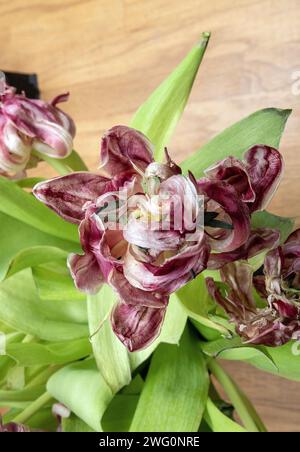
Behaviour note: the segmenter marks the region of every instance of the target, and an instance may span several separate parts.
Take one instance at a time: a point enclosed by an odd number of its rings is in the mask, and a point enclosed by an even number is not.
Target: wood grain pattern
[[[213,35],[209,50],[200,71],[189,105],[170,146],[173,157],[180,161],[225,127],[256,110],[269,106],[295,109],[283,139],[282,150],[286,159],[286,176],[271,206],[272,212],[295,217],[300,225],[299,180],[300,164],[300,118],[299,97],[292,93],[292,74],[300,70],[299,51],[300,29],[300,0],[96,0],[11,0],[0,0],[1,69],[38,72],[43,96],[48,99],[60,92],[71,90],[71,101],[64,107],[74,118],[78,127],[76,147],[92,169],[97,169],[99,140],[104,130],[118,123],[127,123],[138,106],[181,59],[199,38],[202,31],[211,30]],[[228,366],[256,403],[269,428],[273,430],[300,430],[300,398],[299,385],[275,378],[238,364]],[[52,171],[44,167],[45,175],[54,175]]]

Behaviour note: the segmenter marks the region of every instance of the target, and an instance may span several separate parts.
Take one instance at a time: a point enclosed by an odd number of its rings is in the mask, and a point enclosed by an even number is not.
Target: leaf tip
[[[202,48],[206,48],[210,39],[211,35],[211,32],[203,32],[201,38],[200,43],[199,41],[199,46]]]

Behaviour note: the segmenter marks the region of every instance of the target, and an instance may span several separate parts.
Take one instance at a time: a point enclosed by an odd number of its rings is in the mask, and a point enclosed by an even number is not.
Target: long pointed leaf
[[[209,361],[209,368],[213,374],[217,379],[227,394],[236,410],[244,425],[249,432],[265,432],[267,431],[264,425],[256,411],[251,403],[245,395],[233,380],[222,368],[215,360]]]
[[[162,344],[154,354],[146,380],[134,417],[130,431],[135,432],[193,432],[198,431],[205,408],[208,394],[209,380],[204,358],[198,347],[191,331],[187,328],[182,338],[179,346]]]
[[[47,386],[48,392],[59,401],[65,405],[77,416],[97,432],[102,432],[101,420],[113,397],[113,393],[100,373],[94,360],[87,360],[66,366],[54,374],[49,380]]]
[[[64,221],[30,194],[26,192],[12,182],[0,176],[0,211],[43,232],[47,233],[56,237],[77,243],[79,240],[77,227]]]
[[[64,342],[42,344],[38,343],[33,343],[9,344],[6,349],[7,355],[15,360],[19,366],[39,366],[69,363],[89,356],[92,352],[91,345],[88,338],[84,338],[76,340]]]
[[[21,221],[0,212],[0,247],[1,251],[0,256],[0,281],[2,281],[6,276],[10,266],[16,258],[17,260],[11,274],[21,270],[22,268],[30,267],[37,264],[38,261],[42,261],[48,260],[49,252],[53,258],[55,254],[61,254],[61,258],[65,253],[58,250],[64,250],[68,253],[73,252],[80,252],[80,246],[73,242],[62,239],[41,231]],[[57,251],[53,251],[55,247]]]
[[[79,302],[73,303],[69,301],[64,304],[60,302],[60,304],[54,302],[48,303],[39,299],[30,270],[25,270],[9,278],[0,284],[0,318],[3,322],[24,333],[33,335],[45,340],[57,342],[88,337],[88,329],[87,325],[81,322],[85,320],[84,316],[85,312],[85,306]]]
[[[258,111],[223,131],[190,157],[183,162],[181,166],[186,173],[190,169],[197,178],[203,176],[203,171],[218,161],[223,159],[229,155],[241,158],[247,149],[256,144],[264,144],[278,148],[287,121],[291,113],[291,110],[283,110],[272,108],[262,110]]]
[[[106,382],[114,394],[124,386],[129,384],[131,377],[130,363],[127,350],[121,342],[117,338],[113,332],[109,319],[110,313],[115,302],[116,297],[113,291],[108,285],[104,285],[100,292],[94,296],[88,296],[88,313],[90,334],[93,335],[92,340],[92,345],[96,361],[99,369]],[[96,334],[95,332],[100,328],[100,329]]]
[[[143,132],[152,142],[155,146],[155,160],[162,160],[164,153],[164,148],[167,144],[181,116],[189,97],[193,84],[207,47],[210,35],[209,33],[203,33],[202,38],[198,45],[191,50],[191,51],[175,70],[171,74],[151,95],[141,107],[137,111],[131,123],[131,126]]]
[[[204,418],[206,422],[212,430],[213,432],[220,433],[247,433],[247,431],[241,426],[223,414],[214,404],[211,399],[208,399],[205,413],[204,414]]]

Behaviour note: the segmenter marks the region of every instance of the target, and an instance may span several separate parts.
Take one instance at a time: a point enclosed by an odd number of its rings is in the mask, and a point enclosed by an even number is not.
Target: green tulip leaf
[[[47,386],[47,390],[53,397],[66,406],[79,418],[86,423],[89,427],[98,432],[103,432],[101,420],[109,405],[112,400],[114,395],[99,371],[96,362],[92,359],[76,363],[66,366],[54,374],[49,380]]]
[[[30,268],[38,266],[42,264],[63,259],[66,263],[68,252],[60,248],[48,246],[34,246],[29,248],[25,248],[16,255],[11,263],[7,276],[11,276],[27,268]]]
[[[12,343],[7,345],[6,349],[6,353],[10,358],[14,359],[19,366],[35,366],[58,365],[68,363],[85,358],[91,354],[92,350],[90,342],[88,338],[84,338],[82,339],[77,339],[72,341],[52,343]]]
[[[93,295],[88,296],[88,311],[90,334],[93,336],[91,340],[95,358],[99,369],[108,386],[111,387],[112,392],[115,393],[123,387],[129,384],[131,380],[131,371],[129,358],[127,350],[114,334],[110,322],[110,313],[116,301],[116,295],[106,283],[97,295]]]
[[[37,386],[31,388],[19,390],[0,390],[0,406],[5,407],[11,407],[23,409],[27,407],[31,403],[42,395],[45,391],[45,386]]]
[[[131,126],[143,132],[151,141],[155,147],[155,159],[158,161],[162,160],[164,155],[164,148],[168,143],[171,136],[182,114],[189,97],[193,84],[207,47],[210,35],[209,33],[203,33],[202,38],[198,45],[191,50],[191,51],[179,65],[171,74],[150,96],[143,105],[139,108],[131,122]]]
[[[131,426],[130,431],[135,432],[194,432],[198,431],[206,405],[208,393],[209,380],[204,358],[190,329],[186,328],[179,345],[161,344],[155,352],[152,359],[150,367]]]
[[[81,249],[79,245],[67,240],[63,240],[59,238],[36,229],[29,225],[10,216],[4,214],[0,212],[0,247],[1,251],[0,258],[0,282],[6,277],[8,270],[11,275],[25,268],[33,266],[46,261],[55,259],[60,255],[61,258],[71,252],[80,252]]]
[[[262,370],[282,377],[294,381],[300,381],[300,347],[298,342],[292,341],[280,347],[274,347],[276,348],[262,346],[258,348],[264,353],[269,356],[274,363],[275,367],[271,365],[270,361],[261,360],[261,356],[255,356],[248,360],[249,363]]]
[[[196,178],[203,177],[205,169],[229,156],[234,156],[238,158],[242,158],[245,152],[254,145],[259,144],[267,145],[278,148],[285,128],[286,123],[291,113],[291,110],[281,110],[273,108],[270,108],[258,111],[235,124],[219,134],[194,154],[183,162],[181,166],[185,172],[191,170]]]
[[[229,418],[219,410],[215,404],[213,403],[211,399],[208,399],[204,415],[204,419],[213,432],[220,433],[246,433],[248,431],[234,421]]]
[[[222,338],[215,341],[209,342],[202,342],[201,347],[204,353],[210,357],[221,358],[227,360],[234,360],[243,361],[251,363],[257,359],[259,362],[263,362],[265,366],[266,366],[274,372],[278,372],[278,369],[276,363],[272,358],[271,354],[264,348],[259,346],[253,346],[242,343],[240,336],[236,336],[231,339],[226,339]]]
[[[61,239],[78,244],[79,240],[77,227],[63,220],[57,215],[31,195],[23,190],[10,180],[0,177],[0,212],[5,214],[40,231]]]
[[[49,302],[40,300],[32,277],[30,269],[17,273],[0,284],[0,320],[19,331],[36,336],[41,339],[47,340],[52,342],[73,340],[88,336],[88,328],[86,323],[87,319],[86,310],[86,306],[83,302],[69,300],[64,303],[60,301],[56,303],[53,301]]]
[[[39,297],[43,300],[68,301],[68,300],[81,301],[85,304],[86,302],[86,295],[77,289],[71,276],[66,264],[66,257],[62,260],[57,259],[57,260],[43,265],[39,265],[33,268],[32,271],[35,283],[38,290]]]
[[[285,241],[293,230],[294,226],[294,220],[290,218],[282,217],[275,215],[265,211],[260,212],[255,212],[252,216],[251,223],[252,229],[259,228],[271,228],[279,230],[281,234],[281,242],[285,242]]]

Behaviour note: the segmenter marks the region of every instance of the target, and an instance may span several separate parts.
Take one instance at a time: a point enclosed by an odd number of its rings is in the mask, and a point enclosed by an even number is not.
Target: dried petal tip
[[[118,303],[114,309],[111,316],[112,328],[116,335],[129,351],[132,352],[143,349],[153,342],[160,332],[164,318],[166,310],[165,308],[151,308],[143,306],[135,306],[123,303]]]
[[[237,262],[225,265],[221,270],[222,280],[230,290],[227,294],[223,295],[212,278],[207,280],[207,286],[210,294],[224,309],[230,317],[231,321],[235,323],[237,333],[248,343],[273,347],[282,346],[292,339],[299,340],[300,335],[300,235],[299,229],[293,233],[283,245],[271,251],[266,255],[263,272],[253,275],[253,270],[249,265],[243,262]],[[265,302],[265,308],[258,308],[254,302],[253,293],[253,284]],[[252,241],[248,250],[255,248],[257,240]],[[268,241],[272,237],[267,233],[262,239]]]

